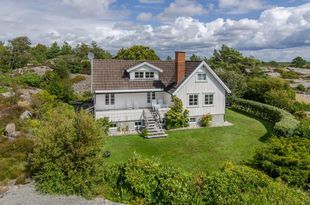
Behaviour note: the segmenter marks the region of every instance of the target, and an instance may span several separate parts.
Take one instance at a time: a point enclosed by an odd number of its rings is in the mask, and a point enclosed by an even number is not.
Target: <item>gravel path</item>
[[[3,205],[122,205],[119,203],[112,202],[102,198],[98,198],[91,200],[87,200],[83,198],[76,196],[62,196],[44,195],[39,193],[35,191],[34,185],[32,182],[31,184],[21,185],[16,186],[14,185],[9,187],[9,190],[3,194],[0,194],[0,204]]]

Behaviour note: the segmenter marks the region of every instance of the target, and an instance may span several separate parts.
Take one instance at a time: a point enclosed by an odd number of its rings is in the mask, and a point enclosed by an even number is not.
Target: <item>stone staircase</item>
[[[146,138],[157,138],[166,137],[167,135],[161,125],[158,113],[156,111],[152,111],[147,109],[143,111],[145,112],[144,113],[145,125],[148,132],[148,136],[147,134]]]

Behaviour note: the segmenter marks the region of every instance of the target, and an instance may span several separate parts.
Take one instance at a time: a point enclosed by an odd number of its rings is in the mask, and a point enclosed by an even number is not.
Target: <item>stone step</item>
[[[165,137],[168,135],[166,134],[161,134],[157,135],[150,135],[145,138],[149,138],[147,139],[155,138],[160,138]]]

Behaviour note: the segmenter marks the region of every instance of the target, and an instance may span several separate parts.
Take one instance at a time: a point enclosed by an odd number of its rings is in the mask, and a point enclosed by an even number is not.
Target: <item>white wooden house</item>
[[[189,110],[190,126],[197,126],[202,115],[208,113],[212,115],[212,124],[223,124],[225,120],[225,104],[226,94],[231,92],[229,89],[208,65],[205,61],[186,61],[184,52],[176,51],[175,61],[146,61],[124,60],[101,60],[97,59],[93,60],[92,77],[92,91],[94,99],[94,113],[96,119],[107,117],[112,122],[111,134],[124,133],[130,133],[137,130],[142,127],[146,126],[151,137],[155,137],[166,136],[163,129],[165,122],[165,113],[168,111],[171,104],[171,96],[175,95],[181,99],[185,108]]]

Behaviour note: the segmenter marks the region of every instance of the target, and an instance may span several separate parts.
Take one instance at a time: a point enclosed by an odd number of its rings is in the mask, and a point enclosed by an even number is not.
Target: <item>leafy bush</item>
[[[173,105],[171,106],[169,110],[166,114],[166,129],[171,129],[184,127],[188,127],[189,125],[189,121],[188,117],[189,111],[183,108],[183,104],[181,100],[177,97],[176,96],[172,96],[172,101]]]
[[[200,126],[205,127],[209,126],[212,121],[212,115],[210,114],[206,114],[202,116],[200,120]]]
[[[105,181],[109,188],[107,194],[115,200],[121,201],[126,203],[141,204],[185,204],[191,201],[192,194],[190,184],[191,179],[189,175],[184,173],[177,169],[162,164],[157,161],[150,160],[135,156],[126,163],[110,167],[107,168],[105,174]]]
[[[253,165],[257,168],[263,171],[273,178],[279,178],[291,185],[297,186],[304,189],[309,190],[310,174],[310,154],[309,156],[310,148],[310,140],[302,138],[296,137],[290,138],[272,138],[267,144],[267,146],[262,148],[258,150],[254,158]]]
[[[149,134],[147,129],[145,128],[144,127],[141,131],[142,138],[143,137],[147,137]]]
[[[33,72],[28,72],[26,73],[25,73],[20,76],[19,77],[20,82],[29,86],[38,87],[39,87],[40,83],[41,83],[41,79],[39,75]]]
[[[279,108],[287,110],[293,113],[294,111],[292,105],[294,104],[295,100],[295,92],[290,92],[286,90],[278,90],[272,89],[265,93],[265,103],[268,104],[275,106]]]
[[[271,179],[259,171],[246,166],[241,166],[229,165],[220,172],[216,172],[206,177],[201,179],[201,194],[203,204],[301,204],[309,200],[309,196],[297,190],[287,187],[281,183],[272,181]]]
[[[283,79],[279,78],[250,78],[248,82],[246,91],[244,95],[244,98],[257,101],[264,103],[266,103],[265,100],[265,94],[271,90],[282,90],[286,91],[291,92],[291,89],[289,83]]]
[[[97,118],[96,122],[99,127],[100,127],[104,134],[105,133],[107,136],[110,127],[111,125],[111,123],[107,117],[102,118],[98,119]]]
[[[81,59],[73,55],[66,55],[59,57],[56,61],[56,65],[61,66],[62,69],[66,69],[68,70],[72,73],[78,73],[80,72],[82,68]]]
[[[105,181],[104,194],[113,200],[134,204],[213,204],[217,205],[222,204],[298,204],[309,201],[309,196],[304,192],[288,187],[280,182],[275,182],[265,174],[259,171],[246,166],[238,166],[229,164],[220,171],[208,175],[202,174],[195,176],[163,164],[156,160],[144,159],[138,156],[136,156],[127,162],[119,165],[114,165],[106,168],[104,179]]]
[[[304,85],[303,84],[299,84],[296,88],[301,91],[306,91],[306,89]]]
[[[299,77],[300,76],[296,73],[292,71],[284,71],[281,73],[281,77],[287,79],[298,79]]]
[[[302,137],[310,139],[310,119],[308,118],[304,118],[306,119],[301,120],[300,124],[296,132],[297,135]]]
[[[42,85],[47,91],[53,95],[57,96],[57,98],[65,102],[69,102],[74,99],[74,92],[72,88],[70,83],[66,80],[65,79],[61,79],[55,72],[49,72],[42,78],[44,79],[44,83]]]
[[[43,122],[41,127],[36,134],[37,142],[34,149],[31,167],[32,173],[35,180],[37,189],[45,193],[72,194],[77,194],[86,197],[90,197],[96,194],[98,186],[102,178],[104,165],[103,151],[104,137],[99,126],[94,121],[92,116],[83,111],[76,113],[72,113],[73,117],[61,114],[56,110],[48,121]]]
[[[234,108],[254,115],[268,121],[272,123],[274,123],[274,131],[276,135],[281,136],[290,136],[294,135],[295,130],[298,128],[299,122],[299,121],[295,119],[293,115],[286,111],[273,106],[254,101],[237,98],[231,98],[232,106]]]
[[[69,76],[69,71],[70,71],[68,67],[67,62],[66,63],[65,59],[61,58],[57,58],[54,63],[53,67],[54,71],[58,74],[59,77],[63,79],[67,79]]]

